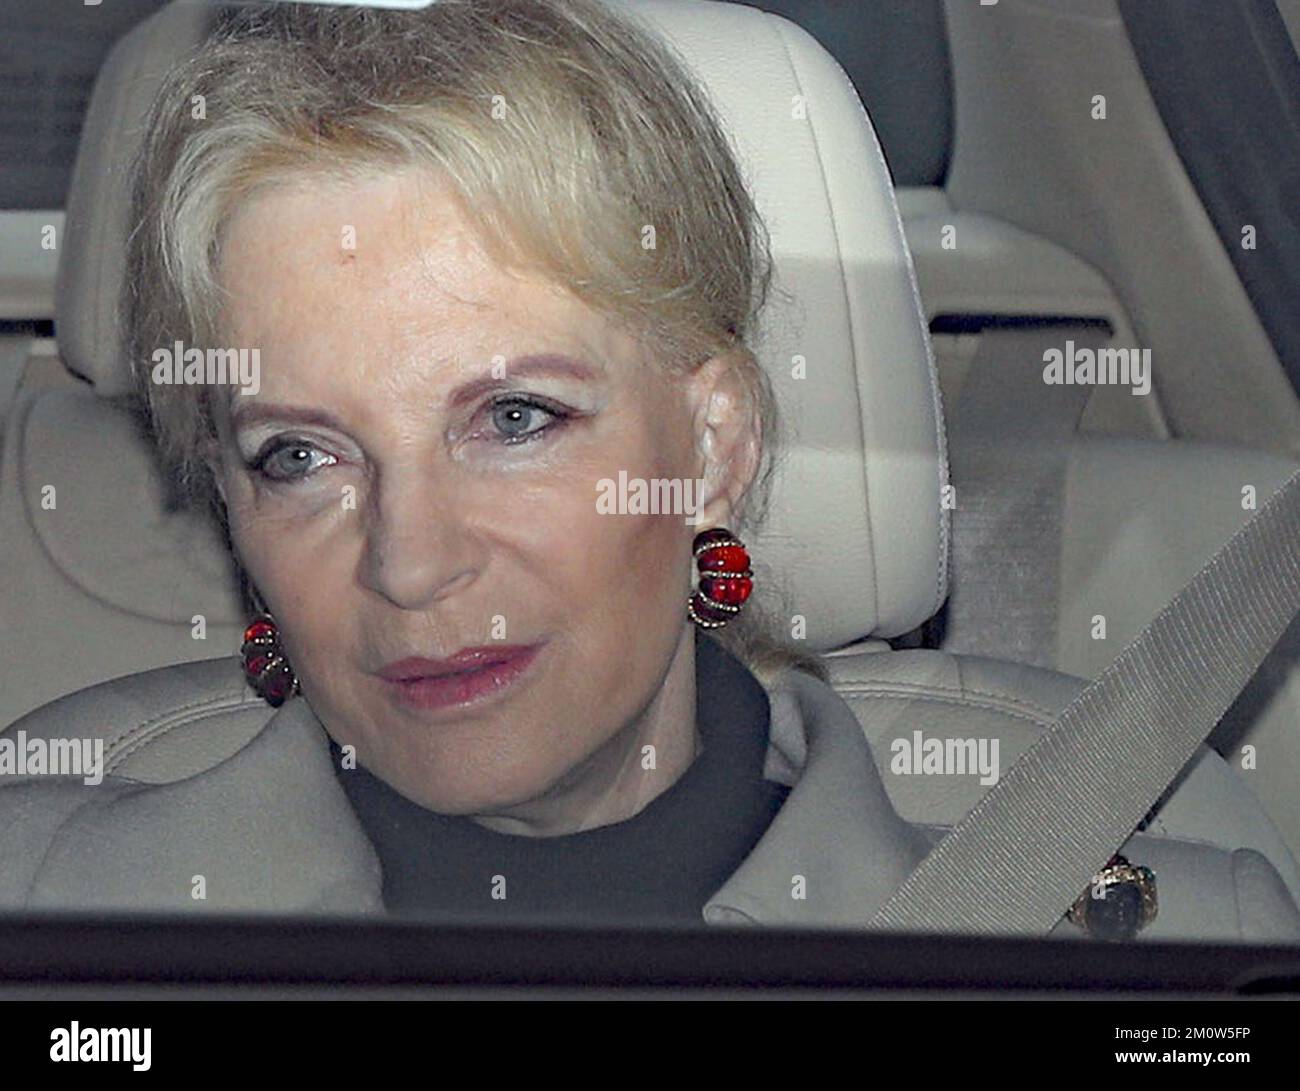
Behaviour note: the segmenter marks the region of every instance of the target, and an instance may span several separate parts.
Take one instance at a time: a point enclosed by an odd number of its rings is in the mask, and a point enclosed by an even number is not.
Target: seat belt
[[[935,931],[998,934],[1048,933],[1196,752],[1300,610],[1300,469],[1234,535],[1116,659],[1067,705],[1023,756],[930,853],[870,921],[870,927],[923,932]]]
[[[951,591],[943,613],[942,650],[954,654],[996,654],[999,658],[1057,669],[1063,522],[1066,474],[1072,441],[1093,387],[1073,384],[1049,385],[1043,381],[1044,353],[1050,349],[1061,350],[1068,341],[1094,352],[1109,341],[1108,331],[1090,326],[1052,324],[985,328],[948,420],[949,470],[956,501],[952,514]]]
[[[32,342],[27,336],[0,338],[0,444],[2,444],[9,420],[10,412],[25,374]]]

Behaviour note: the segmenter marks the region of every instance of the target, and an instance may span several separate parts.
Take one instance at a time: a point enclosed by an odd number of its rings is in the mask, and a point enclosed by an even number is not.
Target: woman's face
[[[442,813],[539,817],[547,802],[582,793],[584,779],[616,780],[643,762],[642,743],[668,748],[656,764],[661,771],[694,758],[693,683],[692,643],[684,608],[690,584],[693,527],[683,515],[601,514],[596,500],[601,479],[704,479],[703,525],[724,524],[753,473],[758,441],[729,369],[708,364],[687,375],[667,375],[651,365],[643,347],[577,300],[555,288],[505,273],[485,255],[453,198],[410,171],[357,181],[291,183],[263,192],[243,207],[227,229],[221,269],[230,345],[260,350],[261,386],[254,396],[235,394],[223,419],[220,479],[238,555],[274,613],[305,696],[337,742],[355,745],[360,762],[411,799]],[[402,661],[443,659],[476,647],[514,660],[471,679],[429,681],[427,666]],[[637,792],[653,797],[667,782]]]

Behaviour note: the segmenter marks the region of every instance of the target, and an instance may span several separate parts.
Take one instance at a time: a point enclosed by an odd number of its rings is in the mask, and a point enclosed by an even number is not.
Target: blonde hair
[[[764,372],[745,342],[770,291],[771,263],[767,235],[712,106],[688,70],[663,41],[593,0],[441,0],[424,11],[406,12],[285,5],[243,11],[226,19],[194,55],[169,74],[154,104],[136,173],[124,312],[128,359],[163,462],[184,499],[221,508],[209,465],[216,441],[212,387],[151,383],[149,362],[156,347],[179,340],[199,349],[219,347],[223,292],[218,279],[223,228],[235,209],[261,187],[303,173],[345,177],[416,164],[429,165],[458,192],[488,251],[502,266],[540,274],[642,338],[666,367],[682,368],[728,352],[743,377],[762,423],[764,460],[735,528],[739,534],[763,518],[778,428],[775,403]],[[808,657],[785,651],[750,620],[716,634],[765,678],[792,664],[821,672]]]

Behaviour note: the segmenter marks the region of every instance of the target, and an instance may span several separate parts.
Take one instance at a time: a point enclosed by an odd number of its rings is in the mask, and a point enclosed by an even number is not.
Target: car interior
[[[1195,80],[1144,64],[1153,33],[1125,0],[762,0],[750,3],[646,0],[618,4],[659,28],[699,74],[731,134],[771,233],[778,289],[757,344],[785,418],[789,445],[753,555],[861,722],[884,773],[891,740],[918,727],[953,737],[998,738],[1007,767],[1300,465],[1300,363],[1287,325],[1226,240],[1221,201],[1207,194],[1170,101]],[[222,17],[216,0],[138,0],[101,14],[5,5],[0,199],[0,663],[0,729],[102,736],[108,773],[161,784],[208,768],[249,742],[271,713],[246,687],[236,656],[245,619],[236,575],[215,525],[178,507],[124,396],[129,372],[117,343],[131,161],[160,76]],[[1155,830],[1265,855],[1300,902],[1300,625],[1293,624],[1183,776],[1222,802],[1212,821],[1170,805],[1157,813]],[[1046,347],[1065,344],[1150,352],[1150,392],[1123,385],[1049,386],[1039,380]],[[886,773],[888,793],[905,820],[946,828],[967,814],[986,790],[976,776],[948,778],[941,792]],[[1300,68],[1300,0],[1262,0],[1270,46]],[[60,65],[37,64],[37,44],[58,42]],[[1173,902],[1150,936],[1178,923]]]

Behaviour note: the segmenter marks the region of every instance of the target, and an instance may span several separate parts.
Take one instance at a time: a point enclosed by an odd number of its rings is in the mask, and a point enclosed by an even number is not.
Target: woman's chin
[[[402,795],[425,808],[446,815],[497,814],[544,797],[563,782],[580,757],[555,751],[562,730],[555,718],[520,707],[524,715],[441,723],[431,727],[397,714],[371,726],[385,743],[379,747],[358,746],[358,763]]]

